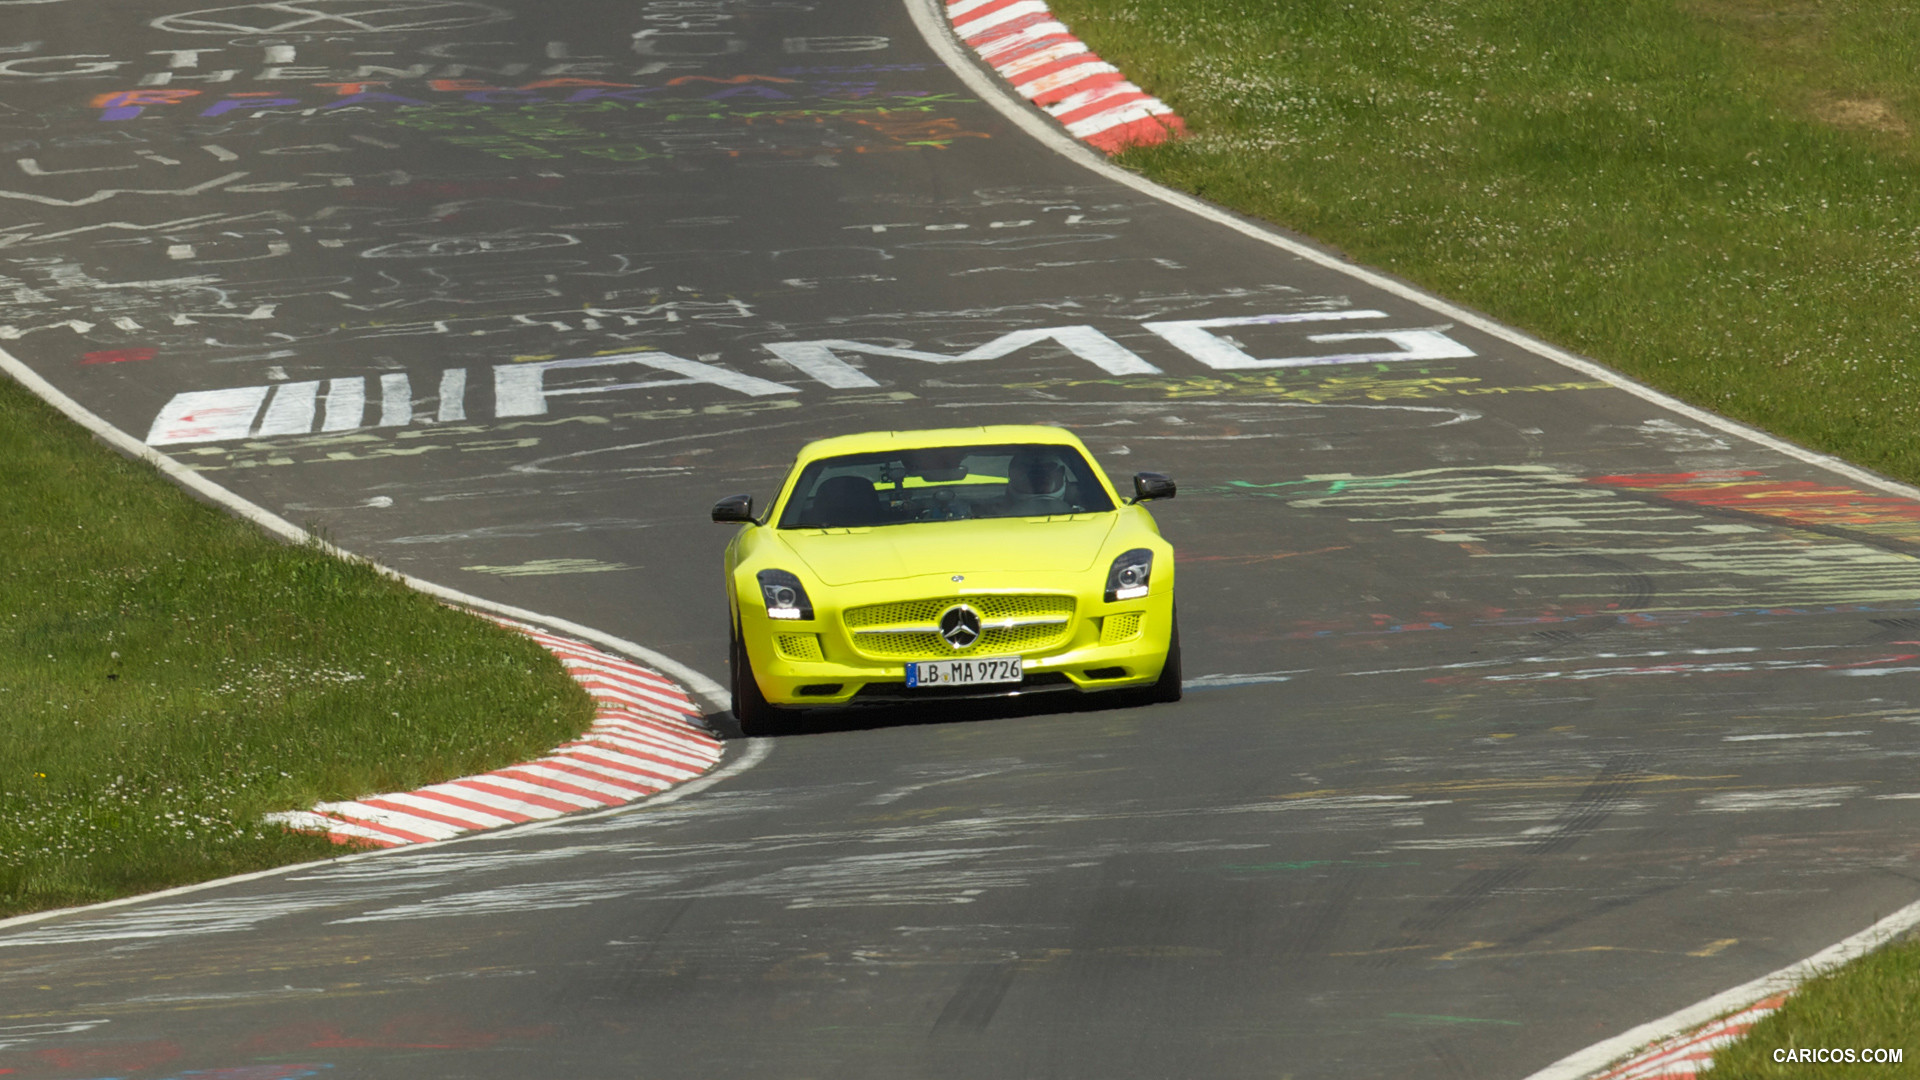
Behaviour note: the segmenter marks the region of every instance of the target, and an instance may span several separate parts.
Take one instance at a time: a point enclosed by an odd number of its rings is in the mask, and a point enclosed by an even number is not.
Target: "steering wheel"
[[[951,489],[936,489],[931,495],[935,504],[924,509],[916,516],[921,521],[962,519],[971,517],[966,503],[957,501],[954,493]]]

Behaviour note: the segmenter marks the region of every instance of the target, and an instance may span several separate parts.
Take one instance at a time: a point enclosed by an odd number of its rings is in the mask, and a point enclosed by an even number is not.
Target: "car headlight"
[[[1111,566],[1107,582],[1105,597],[1108,602],[1139,598],[1148,594],[1154,553],[1148,549],[1132,549],[1116,557]]]
[[[810,600],[799,578],[790,572],[770,569],[758,572],[757,579],[769,618],[788,620],[812,620],[814,615]]]

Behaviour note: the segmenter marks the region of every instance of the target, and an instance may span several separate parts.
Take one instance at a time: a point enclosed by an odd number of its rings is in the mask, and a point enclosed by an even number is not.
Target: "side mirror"
[[[1135,494],[1134,503],[1156,499],[1167,499],[1175,497],[1177,488],[1174,479],[1164,474],[1149,472],[1136,473],[1133,479]]]
[[[719,523],[753,523],[753,496],[749,494],[735,494],[722,499],[713,506],[711,514],[712,521]]]

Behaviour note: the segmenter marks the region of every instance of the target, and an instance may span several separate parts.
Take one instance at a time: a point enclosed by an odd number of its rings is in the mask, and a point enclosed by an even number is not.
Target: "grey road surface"
[[[1519,1077],[1577,1048],[1805,955],[1916,898],[1920,508],[1673,412],[1408,301],[1112,182],[1026,136],[943,65],[895,0],[395,0],[220,4],[218,0],[0,1],[0,345],[108,420],[248,498],[404,572],[618,633],[717,676],[727,647],[712,499],[742,489],[767,497],[803,441],[858,430],[1042,421],[1077,431],[1112,474],[1171,472],[1181,496],[1154,511],[1176,546],[1188,699],[1144,711],[1079,700],[797,719],[756,766],[674,805],[312,869],[0,932],[0,1068],[22,1078],[563,1077]]]

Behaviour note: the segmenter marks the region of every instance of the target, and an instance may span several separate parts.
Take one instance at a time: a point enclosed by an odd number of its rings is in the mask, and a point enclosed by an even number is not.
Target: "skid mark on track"
[[[948,1028],[977,1033],[987,1027],[1012,984],[1017,970],[1012,963],[980,964],[971,970],[946,1004],[933,1026],[934,1033],[939,1034]]]
[[[1347,866],[1332,867],[1328,880],[1320,884],[1305,905],[1284,921],[1278,958],[1281,962],[1298,963],[1325,951],[1345,922],[1359,894],[1362,876],[1358,868]]]
[[[1441,928],[1462,914],[1489,902],[1501,891],[1518,885],[1537,871],[1539,858],[1564,851],[1595,830],[1644,776],[1647,759],[1644,755],[1623,755],[1610,760],[1582,793],[1548,825],[1530,831],[1535,835],[1503,865],[1475,873],[1401,925],[1401,937],[1420,936]]]

